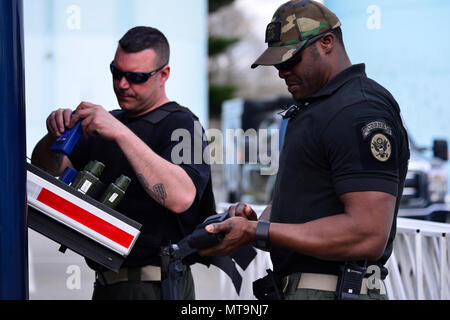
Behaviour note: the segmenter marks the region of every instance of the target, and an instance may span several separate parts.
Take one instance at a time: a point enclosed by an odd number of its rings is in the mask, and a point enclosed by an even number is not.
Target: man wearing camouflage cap
[[[270,252],[274,270],[268,276],[254,283],[255,297],[263,299],[387,299],[383,280],[388,273],[384,265],[391,254],[396,228],[396,217],[408,165],[409,151],[407,134],[402,124],[399,106],[388,91],[366,76],[364,64],[352,65],[347,55],[342,39],[341,23],[334,13],[320,3],[307,0],[292,0],[279,7],[266,31],[267,50],[251,66],[273,66],[279,70],[279,77],[284,80],[296,103],[283,115],[288,122],[280,159],[280,167],[274,189],[273,200],[258,220],[250,206],[240,203],[229,208],[231,218],[222,223],[207,226],[209,232],[226,232],[226,237],[220,245],[201,252],[206,255],[225,255],[248,243]]]

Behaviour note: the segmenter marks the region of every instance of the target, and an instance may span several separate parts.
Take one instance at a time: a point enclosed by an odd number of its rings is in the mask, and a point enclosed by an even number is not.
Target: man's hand
[[[244,217],[252,221],[257,221],[258,219],[256,214],[254,210],[248,205],[243,203],[239,203],[229,207],[228,212],[229,216],[232,217],[236,216],[239,217]]]
[[[48,117],[46,121],[47,130],[50,135],[56,138],[58,138],[63,134],[67,127],[69,127],[71,121],[72,109],[59,109],[52,112]]]
[[[211,233],[217,233],[224,232],[225,236],[224,240],[216,246],[198,251],[200,255],[211,256],[224,256],[229,254],[243,246],[253,242],[255,237],[257,216],[254,210],[248,205],[244,203],[238,203],[227,208],[230,218],[221,223],[211,224],[205,227],[205,230]]]
[[[71,128],[70,124],[72,113],[72,109],[59,109],[50,113],[50,114],[47,118],[46,123],[48,134],[41,139],[34,148],[31,158],[31,163],[45,171],[55,176],[60,176],[67,166],[73,167],[73,166],[68,157],[62,153],[56,152],[57,153],[51,151],[51,147],[57,138],[61,137],[67,128]]]
[[[244,246],[249,244],[253,245],[255,237],[258,218],[254,210],[248,205],[244,203],[238,203],[227,208],[230,218],[221,223],[211,224],[205,227],[205,230],[211,233],[218,233],[223,232],[225,233],[225,237],[222,242],[215,246],[207,249],[199,250],[198,253],[203,256],[225,256]],[[271,206],[269,205],[265,211],[270,211]]]
[[[237,216],[233,216],[223,222],[211,224],[205,227],[206,231],[213,233],[225,232],[225,236],[224,240],[216,246],[198,251],[199,254],[203,256],[225,256],[244,246],[253,242],[255,237],[257,223],[254,221],[250,221],[245,217]]]
[[[108,140],[116,140],[119,135],[127,129],[123,124],[101,106],[86,102],[82,102],[77,108],[74,115],[71,120],[69,127],[72,127],[77,121],[82,120],[82,124],[81,125],[84,137],[99,135]]]

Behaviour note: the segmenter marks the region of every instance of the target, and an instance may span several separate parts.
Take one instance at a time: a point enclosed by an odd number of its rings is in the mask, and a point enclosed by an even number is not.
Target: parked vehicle
[[[434,140],[432,148],[419,148],[410,137],[410,143],[411,157],[403,194],[398,215],[404,217],[443,222],[450,222],[450,205],[446,202],[447,192],[447,172],[444,166],[448,158],[448,148],[446,140]],[[236,163],[225,163],[223,171],[227,200],[232,203],[240,201],[256,204],[266,204],[271,201],[276,175],[263,175],[260,170],[268,166],[261,164],[261,161],[253,162],[248,160],[249,139],[243,139],[239,145],[226,143],[224,148],[225,154],[230,153],[237,154]],[[245,133],[250,129],[256,130],[265,129],[269,132],[267,143],[270,147],[270,139],[282,139],[279,133],[282,121],[280,114],[281,110],[290,106],[295,102],[290,98],[280,97],[279,98],[260,100],[251,100],[237,99],[225,101],[222,107],[222,129],[242,129]],[[270,151],[271,161],[278,161],[278,155],[279,149]],[[431,149],[431,155],[427,155]],[[235,138],[233,142],[238,142]]]

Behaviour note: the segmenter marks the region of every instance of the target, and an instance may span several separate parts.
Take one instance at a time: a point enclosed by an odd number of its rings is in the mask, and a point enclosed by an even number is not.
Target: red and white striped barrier
[[[27,191],[28,205],[44,214],[115,252],[125,257],[129,254],[134,244],[140,233],[138,229],[110,214],[90,203],[73,194],[79,191],[68,192],[29,170],[27,172]]]

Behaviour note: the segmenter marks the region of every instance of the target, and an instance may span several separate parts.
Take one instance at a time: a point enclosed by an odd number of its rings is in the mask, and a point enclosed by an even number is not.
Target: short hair
[[[155,28],[144,26],[139,26],[131,29],[119,40],[119,44],[122,49],[123,50],[128,53],[137,53],[147,49],[153,49],[158,57],[158,62],[161,66],[169,63],[170,55],[170,47],[167,39],[162,32]]]

